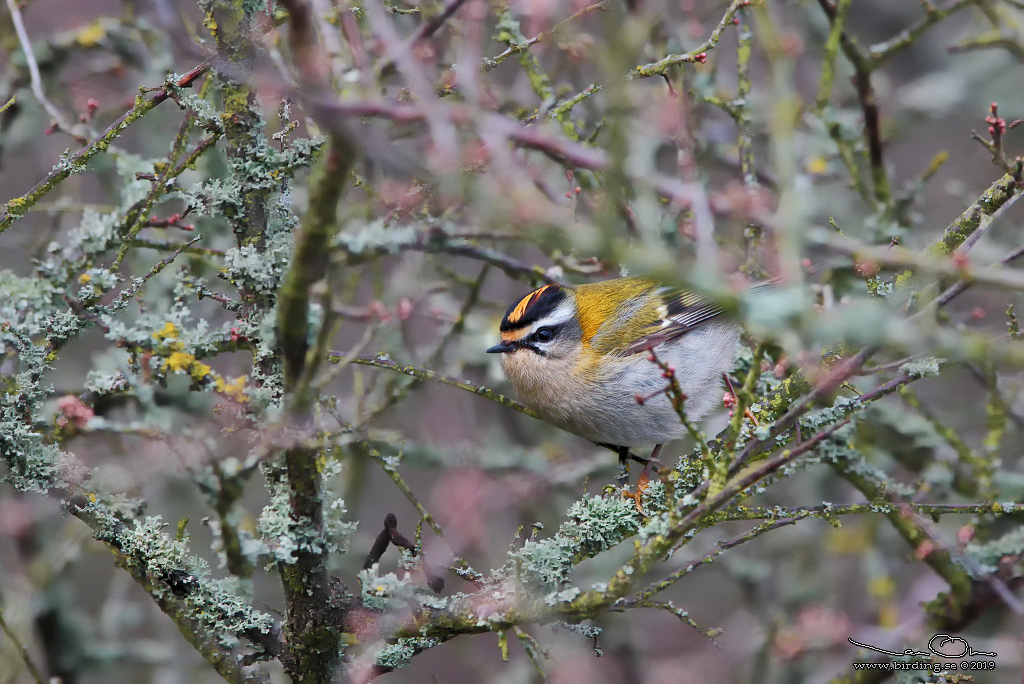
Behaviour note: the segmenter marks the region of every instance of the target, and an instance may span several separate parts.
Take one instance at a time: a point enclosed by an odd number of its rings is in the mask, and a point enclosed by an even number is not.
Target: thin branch
[[[35,98],[46,111],[61,130],[70,134],[81,144],[87,143],[87,138],[79,133],[68,123],[63,114],[45,95],[39,68],[32,48],[30,39],[25,28],[22,16],[16,0],[6,0],[19,42],[26,59],[30,75],[31,89]]]
[[[409,502],[420,514],[421,518],[447,547],[453,562],[452,571],[462,578],[472,582],[480,582],[484,576],[480,573],[474,570],[466,560],[456,554],[447,537],[437,520],[426,508],[412,490],[405,482],[395,466],[368,442],[363,441],[359,443],[388,476]]]
[[[9,200],[0,216],[0,233],[4,232],[16,220],[22,216],[33,206],[68,177],[81,170],[90,159],[99,153],[107,150],[111,142],[117,138],[129,127],[154,108],[171,97],[173,89],[190,87],[209,68],[209,64],[205,62],[193,68],[174,82],[160,87],[157,92],[146,99],[138,99],[132,108],[112,123],[97,137],[81,150],[58,163],[43,180],[39,181],[30,191],[20,197]]]
[[[700,558],[690,562],[670,574],[660,581],[649,585],[635,594],[634,598],[623,603],[626,607],[642,603],[669,587],[700,566],[711,563],[724,552],[758,537],[770,531],[794,524],[800,520],[812,516],[810,512],[799,512],[790,517],[772,519],[758,525],[747,532],[725,541],[718,541],[712,550]]]
[[[10,628],[4,618],[4,613],[2,608],[0,608],[0,628],[12,643],[20,656],[31,676],[37,684],[45,684],[46,680],[34,663],[27,649],[20,641],[15,633]]]
[[[421,24],[414,33],[410,36],[409,41],[413,46],[431,37],[435,33],[465,4],[466,0],[448,0],[441,12],[436,16],[428,21]]]
[[[486,72],[495,68],[510,56],[525,51],[558,32],[561,27],[588,13],[605,8],[605,1],[601,1],[581,8],[568,17],[560,21],[547,31],[542,31],[533,37],[523,42],[510,44],[508,48],[501,53],[491,58],[481,58],[481,70]]]
[[[875,199],[881,206],[887,206],[891,196],[890,184],[884,162],[880,115],[877,98],[871,83],[871,77],[874,67],[869,59],[862,53],[853,39],[844,31],[839,29],[839,43],[845,55],[855,69],[853,81],[864,118],[864,137],[868,149]],[[817,0],[832,26],[841,24],[844,15],[840,13],[840,9],[829,0]]]
[[[534,418],[540,419],[540,416],[531,409],[495,391],[467,380],[458,379],[432,370],[419,368],[409,365],[398,364],[384,357],[360,357],[352,359],[351,363],[390,370],[414,377],[421,380],[430,380],[461,389],[490,400]],[[345,354],[338,352],[331,352],[328,357],[329,361],[336,362],[345,358]]]
[[[998,516],[1012,515],[1017,516],[1024,514],[1024,505],[989,502],[962,504],[929,503],[890,501],[873,501],[865,503],[843,504],[822,504],[805,507],[797,506],[783,507],[755,507],[739,506],[722,510],[714,515],[714,522],[765,519],[795,518],[807,516],[830,520],[834,517],[850,515],[894,514],[904,515],[911,513],[927,516],[960,515],[983,516],[987,515]]]
[[[733,0],[725,12],[722,18],[713,30],[707,40],[696,48],[685,53],[669,55],[656,62],[637,66],[629,73],[628,78],[650,77],[660,75],[672,66],[684,63],[702,62],[706,57],[706,53],[716,47],[725,30],[733,26],[733,18],[741,8],[750,5],[750,0]]]
[[[977,0],[955,0],[944,7],[927,9],[924,17],[889,40],[871,46],[868,51],[873,68],[879,67],[900,52],[912,46],[919,36],[932,26],[947,17],[967,7],[978,4]]]
[[[182,154],[188,138],[189,131],[196,117],[190,112],[185,117],[180,126],[165,165],[153,184],[140,209],[136,212],[130,212],[127,229],[121,245],[110,268],[111,271],[117,271],[130,250],[132,243],[140,231],[145,227],[147,218],[154,205],[166,189],[166,184],[171,172],[175,169]]]

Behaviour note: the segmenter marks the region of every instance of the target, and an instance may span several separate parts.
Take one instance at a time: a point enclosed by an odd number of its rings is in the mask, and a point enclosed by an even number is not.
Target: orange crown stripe
[[[545,291],[554,285],[548,284],[529,294],[522,299],[508,316],[508,322],[514,324],[522,318],[531,304],[542,295]]]

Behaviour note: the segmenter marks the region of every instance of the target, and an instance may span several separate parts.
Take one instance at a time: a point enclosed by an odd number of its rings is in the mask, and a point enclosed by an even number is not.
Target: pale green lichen
[[[945,360],[940,358],[930,357],[921,357],[900,366],[900,371],[916,379],[921,378],[938,376],[940,370],[940,364]]]
[[[417,653],[440,644],[440,639],[415,637],[399,639],[394,643],[386,644],[377,652],[375,660],[377,665],[388,670],[395,670],[406,666]]]
[[[265,546],[265,553],[279,562],[290,564],[296,561],[295,553],[304,546],[308,546],[311,540],[305,537],[301,530],[296,530],[291,516],[288,492],[284,487],[276,486],[271,493],[270,502],[263,509],[258,519],[257,530]]]
[[[265,246],[245,245],[227,250],[224,259],[224,272],[229,281],[236,285],[249,287],[258,292],[269,294],[275,294],[286,271],[292,250],[292,240],[289,236],[282,234],[270,239]]]
[[[167,526],[159,516],[138,519],[125,524],[111,516],[105,507],[94,504],[87,507],[87,512],[95,517],[99,524],[95,537],[117,547],[129,564],[138,566],[145,576],[160,580],[153,583],[153,592],[174,594],[179,578],[190,578],[187,587],[178,593],[191,609],[190,613],[202,623],[227,646],[235,645],[238,636],[252,630],[266,632],[275,624],[272,616],[254,609],[236,591],[236,578],[211,580],[206,562],[189,553],[186,542],[167,535],[163,530]]]
[[[189,284],[178,281],[173,285],[171,309],[164,311],[145,311],[131,316],[114,310],[103,310],[97,318],[107,329],[106,338],[120,343],[147,349],[151,348],[166,355],[172,351],[187,353],[197,358],[202,358],[217,353],[229,338],[233,325],[229,320],[214,328],[209,321],[191,308],[187,298],[192,294]]]
[[[514,578],[525,587],[547,594],[562,590],[573,567],[582,559],[592,557],[610,548],[635,533],[639,526],[639,516],[634,502],[620,496],[598,497],[587,496],[575,503],[566,514],[566,521],[552,537],[538,541],[528,539],[521,548],[509,553],[509,564],[498,575]]]
[[[412,605],[418,594],[422,592],[424,588],[419,585],[408,576],[400,578],[394,573],[390,572],[383,575],[378,575],[378,564],[358,572],[358,578],[361,588],[361,597],[363,605],[372,609],[385,611],[402,609]]]
[[[335,238],[334,246],[342,249],[351,254],[359,254],[381,250],[394,253],[400,250],[404,246],[416,244],[420,237],[414,226],[399,226],[389,227],[385,226],[383,220],[362,224],[359,229],[341,232]]]
[[[1001,562],[1004,558],[1018,558],[1024,555],[1024,528],[1017,527],[1011,530],[998,539],[980,543],[971,543],[967,545],[966,551],[978,564],[982,572],[989,574],[994,573],[999,569]]]
[[[119,370],[108,371],[104,370],[94,369],[89,371],[83,387],[84,391],[99,394],[112,394],[126,390],[129,386],[128,380],[123,372]]]
[[[574,599],[582,593],[580,588],[576,587],[569,587],[560,591],[552,592],[544,597],[544,602],[550,605],[554,605],[558,603],[568,603]]]
[[[42,384],[41,379],[49,367],[45,347],[34,344],[29,336],[8,324],[0,325],[0,348],[8,346],[16,351],[16,368],[12,368],[4,379],[6,387],[0,394],[0,459],[8,467],[3,479],[19,490],[44,492],[55,486],[62,471],[68,471],[74,467],[67,463],[66,455],[55,445],[50,443],[36,427],[43,419],[41,412],[43,402],[52,389]],[[44,325],[54,320],[51,316]]]
[[[36,335],[43,331],[47,318],[55,314],[58,308],[66,308],[66,304],[60,300],[60,289],[47,279],[36,277],[20,277],[7,270],[0,270],[0,323],[6,323],[15,328],[24,330],[27,335]]]

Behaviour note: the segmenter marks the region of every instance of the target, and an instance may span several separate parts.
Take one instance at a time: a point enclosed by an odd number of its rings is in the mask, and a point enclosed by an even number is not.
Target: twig
[[[523,280],[532,285],[539,283],[549,283],[566,284],[565,280],[548,274],[544,269],[510,257],[496,250],[480,246],[471,241],[437,231],[430,231],[417,234],[406,240],[396,240],[392,235],[376,244],[368,244],[358,235],[354,241],[360,243],[356,249],[349,248],[349,236],[341,234],[336,241],[345,253],[344,257],[347,262],[354,262],[371,255],[380,255],[409,250],[431,253],[449,254],[478,260],[495,267],[513,278]]]
[[[196,242],[204,238],[204,234],[198,234],[192,239],[185,243],[183,243],[172,253],[159,262],[144,276],[138,281],[133,281],[131,285],[127,290],[127,294],[122,296],[131,297],[150,279],[159,273],[171,263],[184,251]]]
[[[46,681],[32,660],[26,648],[10,628],[4,618],[3,608],[0,608],[0,628],[13,644],[18,652],[27,669],[37,684],[45,684]]]
[[[359,443],[389,477],[419,514],[421,518],[447,547],[452,557],[454,565],[452,571],[462,578],[472,582],[478,582],[483,579],[483,575],[473,569],[467,561],[456,554],[443,530],[434,517],[419,500],[403,479],[397,468],[374,447],[369,442],[363,441]],[[341,421],[340,417],[335,415],[336,420]]]
[[[26,194],[8,201],[3,212],[0,216],[0,233],[4,232],[16,220],[22,216],[33,206],[64,180],[77,171],[96,154],[107,150],[111,142],[121,135],[126,129],[154,108],[170,98],[172,89],[190,87],[194,81],[207,71],[209,64],[205,62],[193,68],[172,84],[165,84],[155,94],[144,100],[138,99],[132,108],[112,123],[97,137],[81,150],[58,163],[44,179],[40,181]]]
[[[601,1],[581,8],[568,17],[558,22],[548,31],[542,31],[533,37],[521,43],[514,43],[501,53],[491,58],[482,58],[481,63],[481,70],[486,72],[495,68],[509,56],[522,52],[541,42],[558,31],[561,27],[590,12],[604,8],[605,2]]]
[[[518,411],[530,417],[540,419],[539,415],[531,409],[495,391],[467,380],[458,379],[432,370],[419,368],[409,365],[398,364],[384,357],[359,357],[352,360],[354,364],[370,366],[398,372],[422,380],[434,381],[467,391]],[[328,356],[328,361],[335,362],[346,357],[342,352],[331,352]]]
[[[941,307],[946,305],[954,298],[960,294],[973,284],[975,280],[966,278],[959,281],[942,292],[934,301],[936,307]],[[1006,265],[1024,256],[1024,245],[1022,245],[988,268],[992,270],[999,266]]]
[[[700,558],[690,562],[670,574],[660,581],[649,585],[645,588],[637,592],[633,599],[625,602],[625,606],[629,606],[651,598],[658,593],[666,589],[697,568],[701,566],[712,562],[723,553],[739,545],[752,540],[770,531],[794,524],[799,520],[813,516],[810,512],[801,512],[789,517],[769,520],[760,524],[748,531],[729,540],[717,542],[712,550]]]
[[[889,40],[871,46],[868,51],[873,68],[880,67],[891,58],[900,52],[914,44],[915,40],[929,28],[943,19],[967,7],[977,4],[977,0],[955,0],[944,7],[926,10],[924,17]]]
[[[190,245],[196,240],[190,241],[183,249],[179,244],[154,240],[142,239],[137,238],[132,245],[136,247],[157,250],[172,250],[181,249],[184,253],[193,255],[223,258],[225,254],[225,250],[205,247],[195,247]]]
[[[479,273],[470,286],[469,291],[455,321],[445,334],[432,353],[427,358],[427,365],[434,366],[440,363],[447,347],[463,332],[467,318],[478,303],[480,292],[487,274],[491,267],[489,263],[484,263]]]
[[[466,0],[448,0],[445,6],[439,14],[430,20],[421,24],[413,34],[409,37],[409,42],[414,45],[419,43],[431,37],[435,33],[465,4]]]
[[[31,89],[34,96],[60,129],[72,135],[78,143],[83,144],[87,143],[87,138],[79,133],[68,123],[64,116],[48,98],[45,94],[38,65],[33,52],[30,39],[25,28],[22,16],[16,0],[5,0],[10,13],[20,45],[25,56],[30,75]]]
[[[871,173],[874,189],[874,197],[877,203],[883,206],[888,204],[891,194],[887,172],[884,163],[880,116],[876,95],[871,84],[871,77],[874,67],[871,62],[860,50],[855,43],[841,28],[839,34],[839,43],[844,53],[854,68],[853,80],[864,117],[864,137],[868,148]],[[817,0],[832,26],[841,23],[843,16],[831,0]]]
[[[663,74],[668,68],[677,64],[699,62],[706,58],[707,51],[712,50],[718,43],[725,30],[733,25],[733,18],[740,9],[750,4],[750,0],[733,0],[725,12],[723,16],[706,41],[696,48],[685,53],[669,55],[656,62],[638,66],[629,73],[628,78],[650,77]]]
[[[643,607],[654,608],[667,611],[673,615],[685,625],[693,629],[704,636],[712,640],[716,647],[719,647],[713,640],[723,632],[720,628],[704,629],[694,619],[690,617],[687,611],[674,605],[672,601],[659,601],[648,598],[637,600],[631,603],[623,604],[623,608]],[[619,610],[618,604],[613,610]]]
[[[415,552],[415,546],[397,530],[397,517],[392,513],[388,513],[385,517],[382,530],[375,539],[370,551],[364,561],[363,568],[367,569],[379,562],[390,544]]]
[[[151,188],[145,199],[141,209],[137,212],[132,212],[134,218],[129,220],[125,236],[112,264],[109,269],[116,272],[127,255],[135,238],[145,225],[145,221],[158,198],[165,190],[165,184],[171,173],[175,168],[187,142],[188,134],[194,120],[194,115],[190,112],[185,117],[172,144],[170,153],[166,164]]]
[[[828,39],[825,44],[824,55],[822,59],[822,71],[819,83],[818,95],[815,100],[815,106],[820,111],[827,105],[830,98],[836,69],[836,58],[848,10],[853,0],[838,0],[832,20]]]
[[[754,507],[740,506],[724,509],[713,516],[714,522],[746,520],[787,518],[803,516],[817,517],[828,520],[834,517],[850,515],[899,514],[915,513],[926,516],[957,515],[987,516],[1018,516],[1024,514],[1024,505],[1013,504],[1009,505],[996,502],[961,504],[927,503],[891,501],[872,501],[867,503],[841,504],[822,504],[805,507],[798,506],[782,507]]]

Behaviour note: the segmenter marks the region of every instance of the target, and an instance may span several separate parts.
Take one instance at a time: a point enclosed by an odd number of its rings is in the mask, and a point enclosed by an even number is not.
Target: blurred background
[[[1005,339],[1007,306],[1021,298],[1006,287],[974,287],[955,300],[940,323],[910,322],[867,298],[866,276],[890,277],[900,268],[835,247],[838,232],[852,244],[925,249],[1004,172],[971,131],[986,139],[991,103],[1008,123],[1024,116],[1024,43],[1019,2],[846,2],[845,36],[878,64],[869,77],[879,112],[886,197],[872,180],[853,68],[840,47],[830,88],[822,89],[831,22],[817,1],[756,3],[719,27],[730,5],[702,0],[609,2],[468,2],[428,33],[442,5],[397,2],[376,6],[313,0],[330,85],[340,102],[418,103],[426,126],[391,114],[346,120],[362,143],[326,280],[313,288],[314,301],[329,289],[338,330],[329,347],[343,355],[377,354],[509,392],[490,347],[505,307],[550,278],[580,283],[636,272],[721,294],[769,276],[806,293],[779,309],[747,312],[753,336],[775,340],[766,374],[771,386],[796,372],[814,373],[823,352],[840,344],[882,344],[875,367],[927,353],[949,359],[940,373],[864,409],[855,440],[862,455],[914,502],[1021,501],[1021,376],[1009,353],[979,360],[972,339]],[[506,663],[493,633],[458,637],[378,680],[399,682],[824,682],[848,673],[859,651],[848,638],[896,651],[925,647],[935,630],[921,609],[948,586],[880,515],[803,520],[731,549],[663,593],[714,639],[663,611],[640,609],[602,616],[597,641],[562,626],[530,627],[542,673],[513,639]],[[445,531],[452,550],[483,572],[504,564],[510,545],[555,532],[573,502],[615,480],[615,454],[473,394],[372,367],[322,368],[322,421],[342,425],[399,463],[404,481]],[[0,117],[0,196],[18,198],[134,104],[141,92],[206,60],[216,48],[206,2],[29,0],[19,7],[48,98],[76,132],[50,130],[52,117],[33,95],[28,65],[8,8],[2,11],[3,64],[0,96],[18,98]],[[219,678],[80,521],[64,514],[57,499],[0,485],[0,603],[5,621],[45,671],[71,683],[215,681]],[[109,489],[174,527],[184,519],[194,552],[225,576],[217,524],[204,483],[213,464],[244,460],[258,441],[258,426],[240,417],[230,392],[200,387],[180,372],[152,386],[153,396],[85,404],[106,422],[83,424],[62,442]],[[162,219],[195,207],[178,221],[144,227],[121,272],[141,278],[184,241],[204,237],[150,280],[120,316],[129,327],[150,316],[190,328],[230,329],[237,315],[216,297],[233,299],[233,220],[206,198],[237,172],[222,141],[181,175],[153,212]],[[170,100],[152,111],[0,234],[0,279],[33,279],[58,245],[80,244],[85,215],[118,211],[132,195],[131,180],[169,153],[183,116]],[[270,146],[325,133],[309,99],[297,96],[283,14],[269,7],[254,20],[256,55],[230,75],[252,86]],[[359,522],[330,570],[351,588],[388,512],[411,539],[421,514],[354,439],[329,485],[345,503],[344,521]],[[41,423],[76,419],[61,397],[79,397],[99,374],[139,372],[136,359],[95,326],[66,346],[46,378],[53,386]],[[997,601],[960,631],[975,650],[998,652],[995,671],[975,673],[975,682],[1020,682],[1022,620]],[[865,496],[824,465],[798,469],[747,503],[788,507],[862,502]],[[966,515],[937,518],[934,532],[952,548],[1013,533],[1019,515],[994,519]],[[1020,245],[1021,208],[1010,207],[970,250],[971,264],[996,263]],[[702,557],[753,524],[732,521],[702,531],[655,571],[659,577]],[[630,539],[573,570],[577,587],[605,581],[633,552]],[[281,225],[302,216],[307,202],[306,170],[271,195]],[[204,359],[220,377],[255,383],[250,351],[231,349]],[[254,535],[267,495],[259,477],[249,480],[236,509],[238,528]],[[264,557],[253,576],[254,607],[282,611],[281,584]],[[963,448],[994,463],[991,486],[964,488]],[[0,639],[0,682],[31,682],[12,640]],[[696,49],[714,36],[704,55],[648,77],[631,69]],[[524,145],[491,118],[529,123],[542,142]],[[449,562],[450,549],[428,530],[423,533],[427,561]],[[443,106],[467,110],[463,125],[430,118]],[[994,390],[1009,416],[998,434],[991,423]],[[870,374],[853,379],[851,388],[867,392],[890,376]],[[712,437],[728,424],[724,408],[700,425]],[[572,160],[578,149],[602,152],[602,169]],[[206,99],[221,112],[217,85],[181,93]],[[661,459],[671,466],[694,445],[671,444]],[[1020,132],[1006,131],[1006,156],[1017,154]],[[398,568],[394,549],[381,560],[381,573]],[[449,574],[447,592],[468,589]],[[507,49],[540,35],[525,51]],[[85,286],[78,271],[61,276]]]

